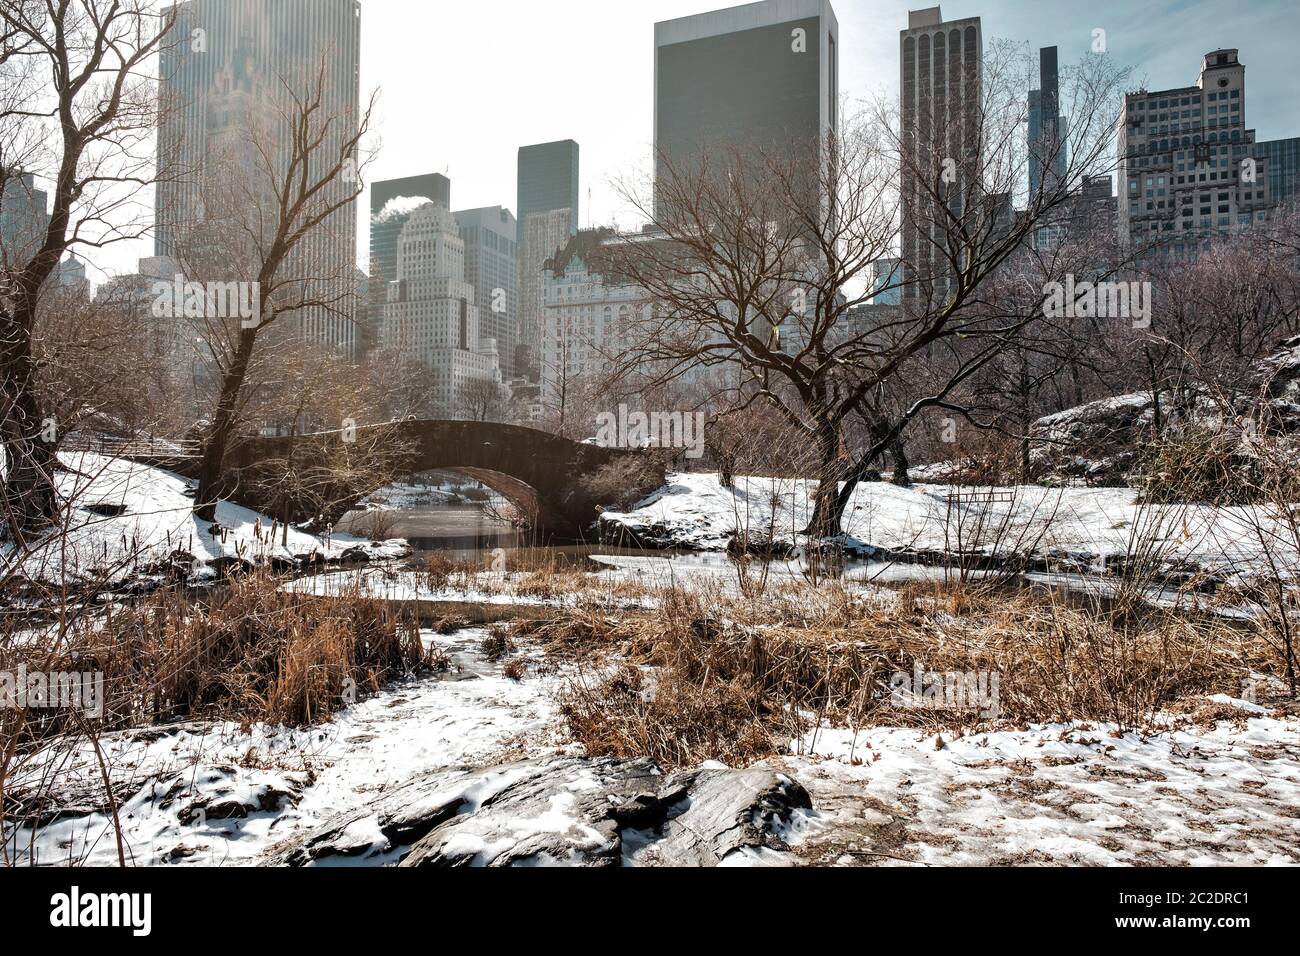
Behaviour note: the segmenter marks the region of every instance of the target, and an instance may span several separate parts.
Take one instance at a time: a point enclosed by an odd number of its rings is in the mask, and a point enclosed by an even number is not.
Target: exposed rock
[[[343,564],[365,564],[370,562],[370,556],[364,548],[359,546],[348,547],[338,558],[338,563]]]
[[[1091,402],[1040,419],[1032,424],[1031,469],[1037,479],[1051,481],[1082,481],[1090,485],[1119,486],[1130,484],[1140,468],[1142,454],[1151,447],[1154,437],[1155,407],[1150,393],[1138,392]],[[1300,336],[1281,342],[1277,350],[1252,365],[1239,391],[1226,408],[1219,396],[1205,389],[1191,395],[1190,406],[1173,415],[1167,395],[1163,435],[1190,426],[1221,432],[1235,442],[1248,434],[1248,422],[1260,421],[1285,434],[1300,433]],[[1252,457],[1248,442],[1242,442],[1238,456],[1244,460]]]
[[[747,848],[785,848],[777,832],[795,809],[811,806],[807,794],[795,780],[768,770],[704,769],[665,776],[652,760],[555,756],[476,769],[457,767],[429,772],[383,794],[369,804],[332,819],[313,832],[284,842],[270,852],[268,863],[302,865],[334,857],[361,857],[408,866],[497,866],[550,864],[616,866],[627,862],[634,849],[646,862],[664,865],[714,865],[730,853]]]
[[[1145,440],[1149,438],[1154,418],[1154,409],[1150,394],[1134,393],[1092,402],[1039,419],[1031,427],[1031,435],[1035,439],[1030,456],[1031,468],[1036,477],[1060,480],[1081,480],[1091,485],[1112,486],[1125,484]]]
[[[761,557],[765,559],[790,557],[795,550],[794,545],[787,541],[775,539],[770,535],[760,531],[747,531],[741,528],[731,531],[726,550],[733,556],[747,555]]]
[[[639,548],[645,550],[668,550],[683,545],[677,530],[662,523],[643,524],[629,521],[623,515],[617,520],[606,514],[600,514],[597,523],[598,540],[602,544],[619,547]]]
[[[751,768],[742,770],[708,769],[681,774],[671,778],[689,794],[684,808],[663,823],[656,841],[648,845],[641,862],[675,866],[713,866],[733,852],[752,848],[787,849],[779,834],[780,827],[789,821],[794,809],[811,809],[811,802],[804,788],[790,777],[765,768]]]
[[[1290,431],[1300,430],[1300,335],[1282,342],[1279,350],[1257,363],[1250,380],[1254,392],[1268,395],[1272,412],[1285,430]]]
[[[664,779],[651,761],[589,760],[567,756],[544,761],[509,765],[498,770],[509,783],[475,807],[467,807],[420,839],[403,859],[401,866],[502,866],[545,863],[608,865],[617,864],[622,849],[621,828],[662,812]],[[674,799],[686,795],[674,792]]]

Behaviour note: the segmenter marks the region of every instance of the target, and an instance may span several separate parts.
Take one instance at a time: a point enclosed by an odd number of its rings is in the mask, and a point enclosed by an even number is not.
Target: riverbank
[[[311,568],[329,564],[393,560],[409,553],[409,546],[401,539],[379,542],[344,533],[316,535],[283,525],[255,511],[224,501],[217,503],[215,523],[200,520],[193,513],[195,483],[169,471],[91,453],[62,453],[56,482],[64,507],[59,523],[42,542],[21,550],[8,541],[0,545],[8,582],[27,582],[33,590],[93,589],[98,592],[128,589],[139,592],[177,582],[211,582],[237,567]]]
[[[1262,507],[1218,507],[1203,505],[1141,505],[1129,488],[1018,486],[997,489],[923,483],[904,489],[882,481],[858,485],[844,513],[842,546],[848,554],[869,560],[995,567],[1009,561],[1024,570],[1103,574],[1130,567],[1132,557],[1140,554],[1148,570],[1175,584],[1198,576],[1213,584],[1234,584],[1271,571],[1274,562],[1293,567],[1300,565],[1300,545],[1285,519]],[[671,474],[666,485],[627,512],[606,511],[599,520],[603,540],[646,548],[722,551],[747,543],[752,550],[771,544],[778,553],[803,548],[808,542],[803,533],[812,514],[815,483],[806,480],[740,477],[727,489],[713,473]]]
[[[834,567],[702,550],[684,554],[591,549],[440,552],[337,570],[274,561],[192,601],[169,591],[88,610],[83,628],[57,627],[58,668],[66,658],[107,667],[112,731],[38,712],[4,774],[5,854],[11,863],[127,865],[576,865],[1299,864],[1292,811],[1300,797],[1300,721],[1281,631],[1268,612],[1243,620],[1204,613],[1180,591],[1163,605],[1117,575],[1107,596],[1029,588],[1000,575],[932,573],[890,580],[887,561]],[[1152,531],[1123,499],[1066,495],[1046,509],[1048,489],[1017,489],[964,510],[946,486],[876,487],[875,496],[914,504],[883,507],[874,527],[933,546],[935,514],[971,548],[1107,531],[1103,517],[1130,523],[1100,536],[1127,554]],[[709,543],[723,538],[720,501],[758,497],[766,479],[732,494],[698,476],[680,476],[634,515],[678,495],[659,517]],[[1155,524],[1159,546],[1203,547],[1196,525],[1170,511]],[[768,494],[767,528],[786,520],[794,543],[801,506]],[[144,520],[148,508],[128,497],[123,519]]]

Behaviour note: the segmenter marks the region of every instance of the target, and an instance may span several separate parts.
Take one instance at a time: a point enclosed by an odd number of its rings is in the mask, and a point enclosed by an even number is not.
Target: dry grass
[[[1211,693],[1238,695],[1248,673],[1271,666],[1267,645],[1250,631],[1209,618],[1147,609],[1068,606],[1050,592],[993,590],[962,586],[913,585],[889,603],[807,588],[801,599],[794,589],[761,600],[721,599],[677,591],[654,616],[618,617],[578,611],[551,621],[516,624],[516,631],[577,662],[580,675],[562,694],[561,711],[571,732],[595,754],[648,754],[674,767],[711,759],[742,763],[778,751],[822,718],[852,728],[878,723],[967,728],[991,723],[976,710],[901,707],[890,699],[890,677],[901,672],[992,672],[999,675],[997,724],[1013,725],[1052,720],[1105,720],[1126,728],[1151,727],[1156,713]]]
[[[176,720],[207,718],[305,725],[327,719],[338,709],[399,676],[438,669],[441,661],[424,649],[416,622],[401,618],[390,603],[353,594],[337,600],[280,592],[276,579],[254,574],[205,595],[201,604],[179,592],[158,592],[125,607],[111,608],[62,635],[53,647],[25,648],[17,642],[5,642],[0,664],[11,670],[20,660],[46,671],[103,672],[104,711],[98,727],[105,730]],[[26,735],[41,736],[73,729],[63,711],[51,710],[26,714]]]
[[[516,658],[506,663],[503,668],[503,675],[510,680],[518,682],[522,681],[527,675],[527,665],[522,659]]]
[[[513,644],[509,636],[509,631],[507,627],[500,625],[493,625],[481,642],[480,649],[486,660],[494,663],[503,660],[513,649]]]

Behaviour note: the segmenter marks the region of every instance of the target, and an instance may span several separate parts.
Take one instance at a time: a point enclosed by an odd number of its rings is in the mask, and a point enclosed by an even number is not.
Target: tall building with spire
[[[1039,55],[1039,87],[1028,93],[1029,188],[1031,196],[1038,193],[1046,181],[1048,185],[1065,177],[1068,167],[1068,119],[1060,114],[1058,50],[1055,46],[1042,48]]]

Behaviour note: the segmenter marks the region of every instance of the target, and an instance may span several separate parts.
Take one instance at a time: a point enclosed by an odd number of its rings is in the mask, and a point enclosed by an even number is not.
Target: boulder
[[[1091,485],[1120,486],[1125,484],[1152,429],[1154,409],[1150,394],[1132,393],[1088,403],[1040,419],[1032,424],[1030,434],[1034,440],[1030,455],[1031,470],[1035,477],[1061,481],[1081,481]]]
[[[272,849],[267,863],[299,866],[342,856],[404,866],[621,865],[634,860],[660,865],[710,866],[737,851],[760,848],[785,849],[780,832],[795,810],[811,807],[807,792],[790,777],[765,769],[702,769],[665,775],[651,759],[590,758],[560,755],[477,768],[455,767],[426,772],[370,801]]]
[[[1140,469],[1142,456],[1153,446],[1155,413],[1151,393],[1137,392],[1087,403],[1040,419],[1032,424],[1031,469],[1036,480],[1078,482],[1102,486],[1129,485]],[[1276,350],[1253,364],[1245,376],[1243,386],[1226,409],[1220,396],[1205,388],[1195,391],[1188,407],[1173,415],[1169,397],[1165,397],[1164,437],[1188,427],[1226,435],[1229,440],[1241,442],[1237,457],[1244,463],[1253,456],[1247,438],[1250,422],[1262,422],[1286,435],[1300,433],[1300,336],[1283,341]]]

